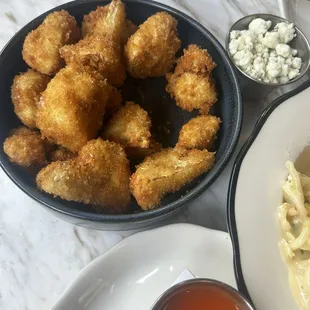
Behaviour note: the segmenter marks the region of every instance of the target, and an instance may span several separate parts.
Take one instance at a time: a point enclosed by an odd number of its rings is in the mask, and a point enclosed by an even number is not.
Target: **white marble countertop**
[[[1,169],[0,171],[0,309],[20,310],[33,309],[49,309],[82,268],[96,257],[106,251],[119,241],[133,232],[116,232],[96,231],[74,226],[56,218],[27,196],[14,185],[7,177]],[[223,43],[226,33],[233,22],[244,15],[260,12],[279,14],[277,2],[272,0],[165,0],[163,2],[191,14],[207,28]],[[231,169],[231,163],[214,185],[187,210],[169,222],[188,222],[222,230],[226,230],[226,197],[229,177]],[[38,15],[51,8],[68,1],[64,0],[0,0],[0,48],[23,26]],[[244,141],[253,127],[253,123],[266,103],[262,104],[245,102],[245,117],[246,121],[240,140],[240,144]]]

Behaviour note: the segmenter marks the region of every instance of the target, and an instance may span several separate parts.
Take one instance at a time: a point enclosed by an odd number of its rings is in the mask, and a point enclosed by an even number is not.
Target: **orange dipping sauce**
[[[206,280],[198,280],[197,283],[194,279],[193,281],[187,281],[182,284],[178,285],[174,288],[172,288],[165,293],[155,305],[152,310],[251,310],[253,309],[241,295],[235,290],[226,285],[219,282],[214,282]]]

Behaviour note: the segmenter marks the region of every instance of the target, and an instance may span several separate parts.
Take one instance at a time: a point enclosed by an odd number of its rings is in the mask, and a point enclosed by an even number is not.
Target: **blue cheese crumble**
[[[298,51],[292,48],[288,45],[296,35],[294,24],[290,23],[280,22],[270,32],[271,22],[260,18],[255,18],[249,25],[247,30],[235,30],[230,32],[229,52],[232,57],[235,64],[243,71],[250,75],[253,79],[267,83],[286,83],[299,75],[302,64],[301,58],[297,57]]]

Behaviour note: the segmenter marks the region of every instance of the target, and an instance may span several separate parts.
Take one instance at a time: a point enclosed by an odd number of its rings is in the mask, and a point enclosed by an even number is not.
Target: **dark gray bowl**
[[[218,66],[214,71],[214,76],[219,94],[219,100],[213,112],[223,120],[218,140],[215,167],[209,172],[204,174],[176,193],[168,195],[162,202],[160,207],[151,211],[141,212],[133,199],[130,214],[120,215],[109,215],[100,213],[93,206],[53,198],[37,189],[34,177],[29,175],[25,170],[11,163],[0,147],[0,154],[1,166],[14,183],[27,194],[65,220],[75,224],[95,229],[121,230],[138,228],[157,224],[161,220],[179,211],[194,200],[208,188],[222,172],[228,161],[236,145],[240,132],[242,120],[242,106],[241,95],[236,74],[227,54],[223,48],[210,32],[188,16],[168,6],[147,0],[125,0],[127,15],[135,24],[141,24],[150,16],[159,11],[167,11],[178,20],[178,30],[183,49],[193,42],[207,49]],[[2,145],[10,130],[21,124],[14,113],[10,95],[10,88],[15,75],[28,69],[21,56],[23,42],[27,34],[38,26],[50,12],[63,9],[68,11],[81,23],[83,16],[93,10],[99,5],[106,5],[109,1],[95,0],[79,0],[59,6],[39,16],[19,31],[5,47],[0,56],[0,94],[1,98],[0,117],[0,144]],[[179,131],[183,124],[197,113],[189,113],[178,108],[165,91],[166,82],[165,78],[141,80],[129,79],[127,86],[122,90],[125,100],[134,100],[150,112],[153,123],[154,133],[164,146],[174,146],[177,140]],[[158,126],[167,122],[171,122],[169,135]]]

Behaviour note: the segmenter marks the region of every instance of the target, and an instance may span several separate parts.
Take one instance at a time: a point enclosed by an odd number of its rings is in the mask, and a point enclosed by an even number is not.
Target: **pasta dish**
[[[282,239],[279,243],[282,257],[288,268],[289,274],[289,281],[292,292],[301,309],[310,309],[310,177],[304,175],[298,172],[290,160],[286,164],[289,174],[288,178],[283,187],[284,203],[278,209],[278,216],[282,235]]]

